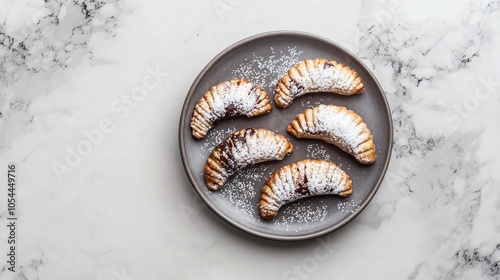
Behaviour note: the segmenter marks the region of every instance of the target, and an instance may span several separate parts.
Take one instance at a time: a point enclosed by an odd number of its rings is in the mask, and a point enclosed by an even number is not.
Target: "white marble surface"
[[[496,138],[500,136],[500,1],[398,1],[290,1],[286,2],[231,0],[198,1],[80,0],[0,1],[0,268],[0,279],[114,279],[416,279],[500,279],[500,152]],[[227,46],[248,36],[267,31],[284,29],[312,32],[340,43],[362,58],[378,78],[387,94],[394,120],[394,144],[392,161],[382,186],[370,205],[349,225],[321,239],[295,243],[279,243],[252,237],[228,225],[200,203],[184,174],[178,149],[177,130],[181,107],[191,83],[210,59]],[[15,274],[7,270],[7,163],[17,162],[18,190],[17,264]],[[93,145],[86,145],[87,134],[93,135]],[[78,158],[70,153],[79,149],[85,154]]]

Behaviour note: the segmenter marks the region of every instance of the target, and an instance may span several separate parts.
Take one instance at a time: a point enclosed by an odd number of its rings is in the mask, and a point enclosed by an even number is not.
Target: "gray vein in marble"
[[[119,0],[110,1],[94,0],[87,1],[77,0],[70,2],[59,0],[47,0],[39,10],[47,12],[40,14],[35,14],[31,19],[25,19],[23,26],[16,30],[9,32],[6,19],[0,19],[3,23],[0,27],[0,48],[5,54],[0,61],[0,82],[5,85],[11,85],[24,73],[52,72],[56,69],[68,67],[77,55],[91,54],[91,50],[87,50],[87,44],[92,35],[101,30],[109,36],[113,36],[120,10]]]
[[[37,81],[53,79],[52,75],[55,71],[67,68],[74,61],[86,56],[90,60],[95,59],[88,44],[93,35],[102,31],[108,38],[116,35],[116,29],[121,11],[121,0],[91,0],[87,1],[77,0],[70,1],[54,0],[47,0],[42,3],[38,12],[31,18],[24,19],[23,24],[20,28],[11,30],[7,19],[0,19],[0,53],[4,53],[0,58],[0,129],[3,133],[0,139],[0,150],[9,146],[10,141],[23,129],[29,128],[34,117],[30,112],[30,105],[32,101],[49,93],[46,83],[40,82],[41,86],[36,88],[36,92],[31,88],[27,88],[28,83],[35,88]]]
[[[487,276],[495,277],[497,279],[496,277],[500,277],[500,259],[494,257],[494,255],[500,251],[500,244],[496,244],[498,245],[493,249],[491,253],[487,255],[483,255],[478,252],[477,248],[471,249],[467,249],[463,248],[455,254],[456,258],[456,264],[454,267],[454,269],[447,274],[444,279],[455,279],[459,276],[461,271],[468,268],[481,266],[481,270],[486,273]]]
[[[467,37],[467,44],[460,46],[451,46],[454,48],[448,50],[454,54],[454,60],[451,66],[435,64],[433,68],[437,73],[432,77],[419,77],[411,72],[426,65],[419,65],[419,62],[411,57],[404,59],[395,55],[401,50],[419,46],[419,38],[425,34],[401,36],[408,33],[408,29],[403,22],[396,24],[392,21],[382,22],[375,26],[367,26],[363,19],[358,26],[364,35],[360,37],[360,41],[372,42],[360,50],[360,56],[371,61],[375,67],[389,65],[393,68],[393,76],[395,91],[388,93],[388,97],[391,102],[394,125],[394,139],[409,136],[409,145],[395,150],[396,157],[411,156],[413,150],[420,150],[424,153],[434,150],[437,144],[442,144],[444,140],[440,138],[427,138],[419,137],[415,132],[415,128],[412,124],[411,116],[400,105],[412,101],[407,94],[409,90],[404,82],[408,82],[418,87],[423,80],[430,81],[448,73],[454,72],[467,67],[472,60],[479,55],[480,47],[486,39],[481,28],[481,24],[487,16],[500,9],[500,1],[489,2],[487,7],[477,8],[477,12],[482,13],[481,20],[477,23],[468,25],[468,17],[463,19],[464,24],[461,30]],[[421,55],[425,56],[442,43],[444,35]],[[366,9],[372,9],[374,4],[363,1]],[[471,55],[466,51],[471,48],[477,49]]]
[[[359,24],[362,34],[360,41],[371,42],[360,49],[359,55],[373,63],[373,68],[390,66],[392,70],[393,89],[386,93],[392,108],[394,124],[394,157],[396,161],[411,157],[418,153],[424,163],[419,166],[411,166],[400,185],[406,187],[408,194],[429,207],[436,205],[452,205],[458,208],[456,227],[448,234],[447,238],[461,242],[471,230],[473,220],[481,204],[481,192],[484,182],[478,182],[477,179],[481,165],[469,152],[477,149],[478,141],[467,132],[457,131],[448,137],[440,135],[434,136],[418,136],[412,117],[412,113],[405,110],[405,104],[416,102],[410,96],[411,90],[422,86],[422,82],[431,83],[435,80],[454,72],[467,68],[470,62],[481,56],[481,46],[490,39],[481,27],[487,16],[500,9],[500,1],[492,1],[485,7],[478,7],[472,10],[480,14],[480,19],[470,24],[470,15],[465,15],[458,30],[465,37],[462,44],[454,45],[445,44],[449,33],[441,37],[422,51],[417,50],[423,47],[420,40],[426,34],[412,34],[406,38],[403,34],[412,28],[399,18],[384,22],[377,22],[372,26],[367,26],[362,19]],[[494,277],[498,276],[499,264],[497,260],[492,260],[493,253],[487,256],[480,256],[472,249],[461,249],[455,254],[457,263],[454,269],[439,279],[451,279],[460,274],[462,269],[481,265],[484,274]],[[429,68],[429,60],[415,59],[410,55],[405,57],[397,55],[402,49],[417,52],[424,57],[429,55],[435,50],[444,48],[454,57],[450,64],[431,60],[432,75],[417,75],[415,70],[422,68]],[[463,180],[466,186],[461,201],[457,196],[453,187],[456,178]],[[420,270],[434,265],[428,259],[416,266],[409,279],[416,279]],[[452,254],[446,244],[435,249],[432,255]],[[374,10],[374,4],[364,1],[366,10]],[[377,227],[385,218],[378,217],[378,222],[369,222]],[[398,138],[407,138],[407,142],[402,144],[397,143]],[[441,174],[448,169],[449,174]],[[452,160],[448,155],[455,155]],[[393,203],[389,200],[384,203]]]

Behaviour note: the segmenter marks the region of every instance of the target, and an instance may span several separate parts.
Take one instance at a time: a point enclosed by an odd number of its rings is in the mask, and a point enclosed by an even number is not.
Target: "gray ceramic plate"
[[[336,230],[355,218],[368,204],[380,186],[390,159],[392,143],[392,122],[389,108],[383,91],[374,76],[361,61],[345,49],[335,43],[311,34],[295,32],[272,32],[254,36],[243,40],[227,48],[214,58],[201,72],[194,82],[186,98],[182,111],[179,130],[180,149],[185,170],[194,188],[204,202],[219,216],[236,227],[251,234],[270,239],[285,240],[303,240],[319,236]],[[334,94],[320,93],[305,95],[296,99],[290,107],[282,109],[275,106],[270,114],[252,118],[240,117],[222,120],[211,130],[203,140],[195,140],[191,135],[190,122],[195,104],[210,87],[224,81],[239,77],[245,78],[254,83],[262,85],[272,99],[276,82],[289,68],[302,60],[319,57],[336,60],[355,69],[362,78],[365,86],[365,92],[359,95],[346,97]],[[336,163],[351,176],[353,183],[353,193],[348,199],[334,196],[321,196],[304,199],[283,207],[277,217],[270,221],[261,219],[258,214],[257,205],[260,199],[260,191],[268,177],[276,170],[285,165],[307,158],[325,159]],[[214,192],[208,190],[205,185],[203,171],[206,160],[212,149],[229,134],[247,127],[266,128],[287,136],[295,146],[295,151],[282,161],[263,163],[243,170],[231,178],[222,190]],[[341,105],[355,111],[363,117],[373,134],[377,152],[377,160],[373,165],[365,166],[358,163],[352,157],[333,146],[318,140],[297,139],[286,132],[287,125],[299,113],[320,103]]]

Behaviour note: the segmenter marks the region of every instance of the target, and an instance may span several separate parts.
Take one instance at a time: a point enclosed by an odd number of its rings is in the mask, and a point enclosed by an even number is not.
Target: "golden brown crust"
[[[352,182],[348,174],[339,168],[335,163],[322,160],[311,160],[307,159],[284,166],[273,174],[267,181],[261,192],[261,199],[259,205],[260,214],[262,218],[271,219],[275,217],[282,206],[288,203],[307,197],[321,195],[337,195],[346,197],[352,194]]]
[[[300,62],[294,66],[281,78],[276,87],[274,98],[276,105],[280,107],[288,107],[293,101],[297,97],[307,93],[318,92],[330,92],[345,95],[361,94],[364,90],[364,86],[357,72],[349,67],[335,61],[322,58],[317,58],[313,60],[309,59]]]
[[[233,79],[230,81],[223,82],[213,87],[200,99],[196,103],[191,122],[192,135],[197,139],[201,139],[205,137],[206,133],[212,128],[215,122],[225,117],[245,115],[251,117],[269,113],[272,109],[272,105],[269,96],[262,88],[251,83],[244,79]]]
[[[205,174],[205,179],[208,189],[212,190],[216,190],[220,189],[229,177],[239,170],[254,164],[266,161],[277,160],[281,160],[287,155],[293,152],[293,145],[284,136],[262,128],[259,129],[247,128],[232,134],[219,144],[211,153],[204,168]]]
[[[287,131],[298,138],[319,139],[336,146],[355,157],[358,162],[365,164],[370,164],[376,161],[376,152],[373,137],[368,127],[361,117],[355,112],[341,106],[329,105],[319,105],[312,109],[308,109],[298,115],[288,126]]]

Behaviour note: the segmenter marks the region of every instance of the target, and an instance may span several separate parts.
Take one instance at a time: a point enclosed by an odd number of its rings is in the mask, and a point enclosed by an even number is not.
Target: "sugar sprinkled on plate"
[[[327,161],[330,161],[330,153],[329,155],[325,146],[321,144],[314,143],[312,144],[308,144],[306,149],[307,151],[307,155],[314,159],[323,159]]]
[[[232,73],[234,77],[244,78],[255,84],[263,86],[265,88],[274,88],[281,77],[293,66],[299,62],[302,51],[298,51],[296,47],[288,47],[287,52],[282,50],[276,51],[271,47],[269,56],[258,56],[253,53],[251,58],[245,58],[244,62],[240,64],[238,68],[234,69]]]
[[[221,190],[220,193],[228,202],[234,206],[234,211],[245,215],[247,217],[259,221],[261,221],[254,216],[257,210],[256,202],[260,196],[260,189],[264,179],[271,175],[272,171],[269,163],[262,163],[245,168],[233,176],[225,185]]]
[[[320,221],[324,221],[324,220],[328,213],[328,205],[323,203],[321,205],[313,207],[310,199],[297,201],[297,202],[288,206],[284,207],[277,218],[275,218],[275,225],[284,225],[285,227],[290,223],[302,223],[307,224],[311,222]]]
[[[304,109],[308,108],[312,108],[321,104],[325,104],[325,102],[329,102],[327,103],[331,102],[327,100],[326,101],[324,97],[316,95],[306,95],[300,99],[301,105]]]
[[[355,213],[359,208],[361,201],[355,200],[357,201],[351,200],[348,200],[340,202],[337,205],[337,209],[341,211],[342,212]]]

